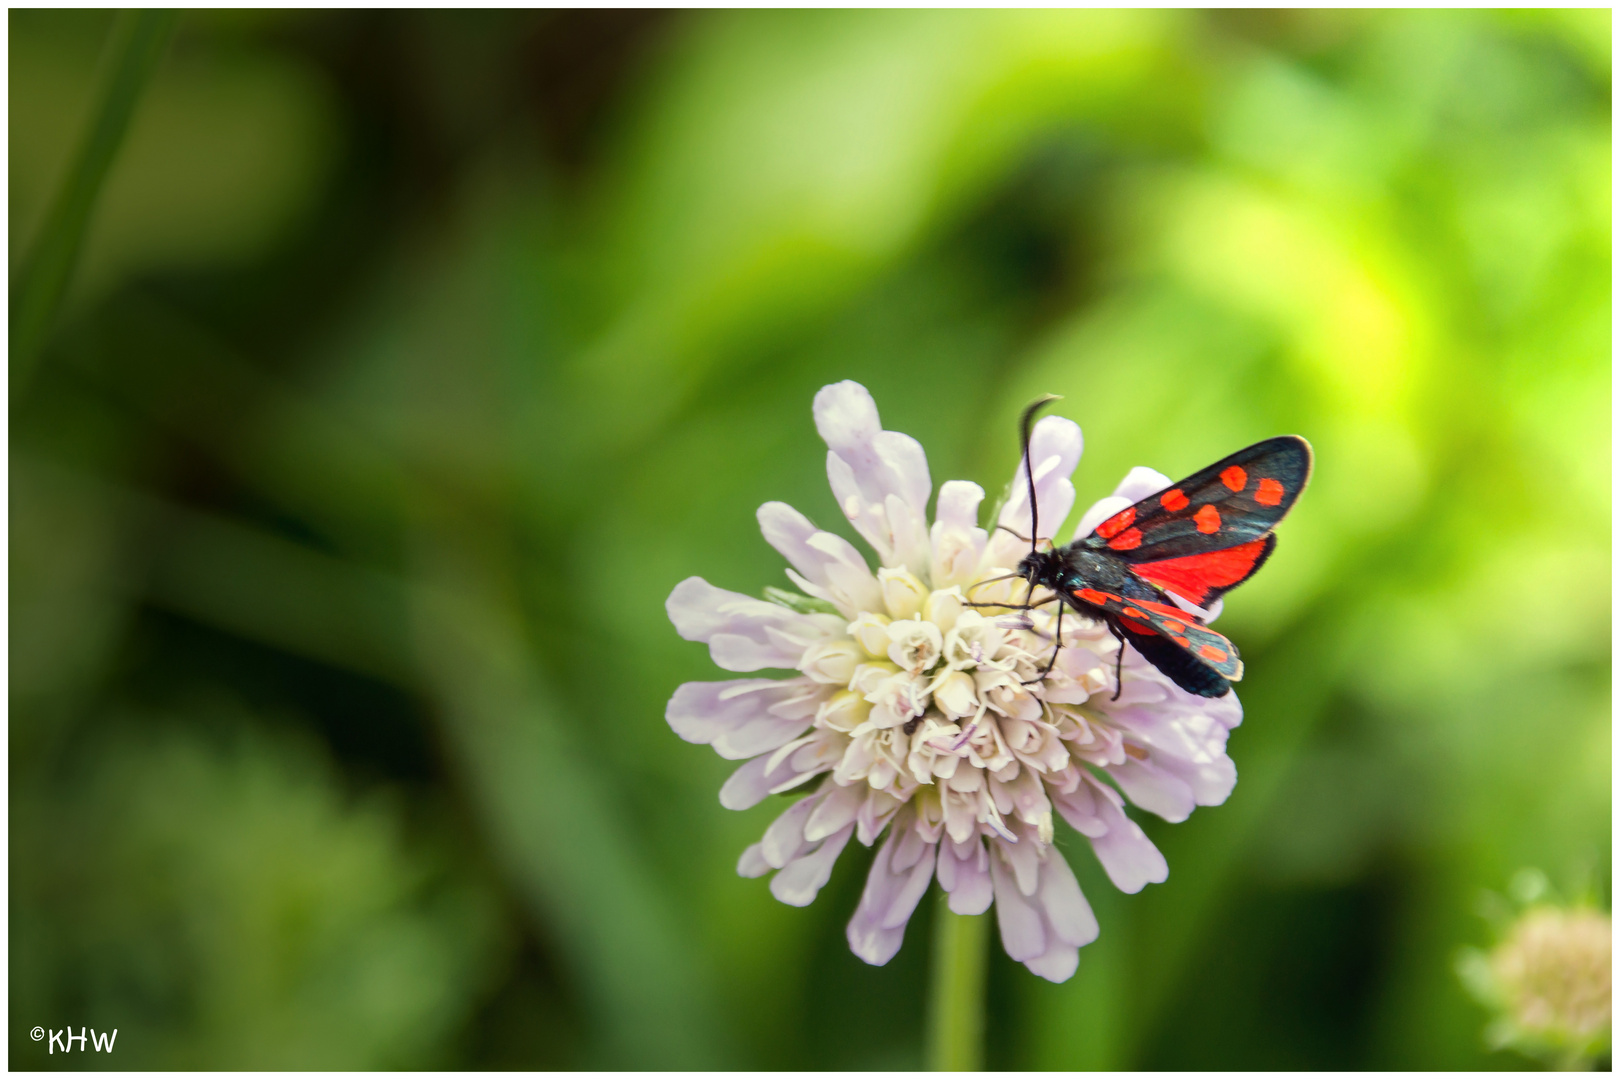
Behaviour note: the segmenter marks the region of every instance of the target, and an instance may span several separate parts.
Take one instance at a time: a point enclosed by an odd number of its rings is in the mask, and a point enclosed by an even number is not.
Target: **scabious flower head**
[[[879,558],[876,572],[854,546],[781,502],[766,503],[757,513],[765,539],[785,557],[797,594],[769,589],[764,600],[720,589],[695,576],[676,585],[666,606],[682,637],[707,643],[715,663],[725,670],[796,669],[797,677],[687,683],[676,690],[665,714],[675,733],[743,763],[720,790],[722,805],[739,811],[781,792],[798,796],[739,861],[741,875],[774,874],[769,888],[782,902],[802,906],[812,901],[850,840],[880,845],[847,935],[852,951],[871,964],[884,964],[899,950],[908,917],[936,878],[957,913],[978,915],[995,903],[1005,951],[1040,976],[1062,982],[1076,971],[1079,947],[1095,939],[1099,928],[1070,868],[1053,842],[1055,814],[1086,838],[1114,885],[1127,893],[1168,877],[1164,857],[1124,810],[1125,799],[1172,822],[1226,799],[1236,779],[1225,741],[1242,716],[1235,694],[1212,700],[1185,693],[1132,650],[1126,650],[1115,700],[1117,644],[1104,626],[1069,613],[1062,622],[1062,647],[1047,678],[1037,680],[1053,649],[1056,605],[1028,612],[969,606],[968,600],[1021,604],[1026,586],[1017,579],[973,587],[1014,568],[1029,547],[1008,532],[979,526],[980,486],[963,480],[940,485],[932,524],[926,516],[932,485],[923,448],[911,437],[884,429],[866,388],[848,381],[823,388],[813,402],[816,426],[828,446],[828,476],[838,507]],[[1081,430],[1069,420],[1047,416],[1033,430],[1029,455],[1040,522],[1061,524],[1073,506],[1071,475],[1082,452]],[[1122,508],[1170,485],[1164,475],[1139,467],[1080,519],[1077,537]],[[1028,536],[1032,515],[1022,462],[996,523]]]
[[[1567,907],[1540,901],[1525,908],[1504,930],[1500,941],[1489,953],[1468,949],[1459,957],[1459,970],[1468,988],[1496,1014],[1487,1032],[1487,1042],[1496,1047],[1511,1047],[1529,1056],[1572,1067],[1587,1067],[1591,1059],[1608,1047],[1610,1038],[1612,971],[1612,923],[1610,914],[1585,905]]]

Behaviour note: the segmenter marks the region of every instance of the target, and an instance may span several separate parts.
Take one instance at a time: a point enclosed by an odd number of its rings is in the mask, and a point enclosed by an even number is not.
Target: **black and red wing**
[[[1130,564],[1131,570],[1146,581],[1203,606],[1254,574],[1276,546],[1271,529],[1287,514],[1309,480],[1313,456],[1307,440],[1296,436],[1280,436],[1251,445],[1106,519],[1081,543],[1090,548],[1106,551]]]
[[[1131,564],[1130,570],[1139,577],[1161,589],[1170,591],[1197,605],[1207,606],[1225,592],[1253,576],[1275,548],[1277,539],[1273,533],[1260,539],[1248,541],[1229,548],[1168,559]]]
[[[1150,663],[1184,690],[1195,695],[1212,698],[1224,696],[1231,688],[1231,682],[1211,667],[1195,658],[1186,650],[1163,637],[1135,633],[1128,628],[1122,628],[1125,637]]]
[[[1179,655],[1175,658],[1179,667],[1181,656],[1230,682],[1242,679],[1243,665],[1236,649],[1229,640],[1202,625],[1190,615],[1171,605],[1135,600],[1085,587],[1072,593],[1077,600],[1101,609],[1113,616],[1132,642],[1159,668],[1190,692],[1203,693],[1176,678],[1177,672],[1160,663],[1156,654],[1164,654],[1166,647],[1173,647]],[[1143,649],[1139,639],[1154,639],[1155,644]],[[1206,696],[1218,696],[1226,690],[1222,689]]]

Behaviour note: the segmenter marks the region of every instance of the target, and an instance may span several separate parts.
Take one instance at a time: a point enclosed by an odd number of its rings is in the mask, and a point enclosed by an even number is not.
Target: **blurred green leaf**
[[[10,345],[13,389],[25,386],[40,349],[65,294],[105,178],[123,142],[125,133],[148,81],[168,42],[176,17],[173,12],[147,10],[130,14],[112,42],[113,62],[91,124],[57,193],[30,255],[13,284],[10,313],[11,324]]]

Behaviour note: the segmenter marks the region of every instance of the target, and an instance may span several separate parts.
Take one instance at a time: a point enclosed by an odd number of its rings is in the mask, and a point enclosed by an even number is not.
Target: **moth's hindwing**
[[[1077,599],[1102,609],[1115,617],[1122,628],[1133,635],[1159,638],[1177,647],[1189,657],[1230,681],[1242,679],[1243,666],[1236,649],[1229,640],[1200,624],[1190,615],[1173,606],[1140,600],[1130,600],[1118,595],[1082,587],[1073,593]]]

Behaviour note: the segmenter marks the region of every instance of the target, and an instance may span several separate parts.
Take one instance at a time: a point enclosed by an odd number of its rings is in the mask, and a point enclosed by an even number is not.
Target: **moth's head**
[[[1064,561],[1049,539],[1042,539],[1037,541],[1030,553],[1021,560],[1016,570],[1016,575],[1035,584],[1048,584],[1054,581]]]

